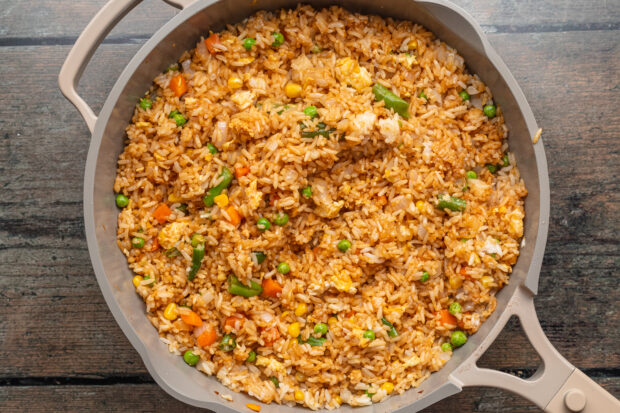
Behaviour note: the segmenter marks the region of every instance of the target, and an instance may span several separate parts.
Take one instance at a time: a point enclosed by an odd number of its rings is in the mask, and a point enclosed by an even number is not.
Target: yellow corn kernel
[[[329,323],[327,324],[331,326],[337,323],[338,321],[336,317],[329,317],[327,321]]]
[[[285,93],[287,97],[292,98],[296,98],[300,96],[302,91],[302,89],[301,85],[293,83],[288,83],[285,87]]]
[[[425,212],[426,209],[426,205],[424,201],[420,200],[415,203],[417,210],[421,213]]]
[[[454,276],[449,278],[449,284],[451,288],[456,289],[460,288],[463,282],[461,278]]]
[[[229,203],[229,199],[227,195],[225,194],[221,194],[214,197],[214,201],[216,205],[217,205],[221,208],[227,207]]]
[[[295,400],[298,401],[303,401],[305,397],[304,393],[300,390],[296,390],[294,394]]]
[[[306,314],[307,310],[307,306],[305,303],[302,303],[298,304],[295,310],[295,315],[299,317],[300,317]]]
[[[343,404],[342,403],[342,400],[340,396],[338,395],[334,395],[332,399],[339,405]]]
[[[132,282],[134,286],[135,287],[137,288],[143,280],[144,278],[141,276],[137,275],[132,278]]]
[[[169,303],[165,309],[164,312],[164,318],[165,318],[172,321],[174,320],[179,316],[177,307],[175,303]]]
[[[178,196],[175,194],[171,193],[168,197],[168,201],[173,203],[180,202],[182,199]]]
[[[416,49],[418,46],[417,40],[413,39],[407,43],[407,46],[410,51],[411,50]]]
[[[391,394],[394,389],[394,387],[393,383],[389,382],[386,382],[381,385],[381,389],[385,390],[388,395]]]
[[[489,276],[482,276],[480,280],[483,286],[483,287],[489,289],[496,285],[495,284],[493,277]]]
[[[300,332],[300,325],[298,322],[294,322],[288,326],[288,332],[291,337],[296,338],[299,336]]]
[[[286,317],[289,313],[289,311],[285,311],[281,314],[281,318],[286,318]]]
[[[303,373],[299,372],[296,372],[294,376],[297,381],[298,382],[300,383],[305,382],[306,378],[306,377]]]
[[[207,153],[204,157],[204,160],[208,162],[210,162],[212,160],[213,156],[211,153]]]
[[[229,89],[234,90],[241,88],[243,85],[243,80],[238,77],[230,77],[228,80],[228,85]]]

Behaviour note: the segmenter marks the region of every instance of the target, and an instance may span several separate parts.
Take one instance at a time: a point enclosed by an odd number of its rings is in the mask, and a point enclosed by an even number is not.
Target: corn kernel
[[[449,284],[451,288],[456,289],[460,288],[463,282],[461,278],[454,276],[449,278]]]
[[[298,382],[300,383],[305,382],[306,378],[306,377],[303,373],[299,372],[296,372],[294,376],[297,381]]]
[[[417,210],[421,213],[425,212],[426,209],[426,205],[424,201],[420,200],[415,203]]]
[[[221,194],[215,197],[214,196],[214,201],[216,205],[217,205],[221,208],[227,207],[229,203],[229,199],[227,195],[225,194]]]
[[[300,317],[306,314],[307,310],[307,306],[305,303],[302,303],[298,304],[295,310],[295,315],[299,317]]]
[[[289,312],[290,311],[285,311],[281,314],[281,318],[286,318],[288,316]]]
[[[204,160],[208,162],[210,162],[212,160],[213,156],[211,153],[207,153],[204,157]]]
[[[285,93],[287,97],[292,98],[296,98],[300,96],[301,94],[302,89],[301,85],[293,83],[288,83],[285,87]]]
[[[480,280],[483,286],[483,287],[488,289],[492,288],[495,284],[493,277],[489,276],[483,276]]]
[[[226,274],[221,273],[223,274],[218,274],[217,279],[219,281],[223,281],[227,279],[227,278]]]
[[[294,322],[288,326],[288,332],[291,337],[296,338],[299,336],[300,332],[300,325],[298,322]]]
[[[339,395],[335,395],[332,399],[339,405],[341,405],[342,404],[342,400],[340,396]]]
[[[300,390],[296,390],[294,394],[295,400],[298,401],[303,401],[305,397],[304,393]]]
[[[388,395],[391,394],[394,389],[394,387],[393,383],[389,382],[386,382],[381,385],[381,389],[385,390]]]
[[[143,280],[144,278],[141,276],[137,275],[132,278],[132,282],[134,286],[135,287],[137,288]]]
[[[171,321],[175,320],[178,316],[178,311],[177,307],[175,303],[169,303],[165,309],[164,312],[164,318]]]
[[[329,317],[327,323],[331,326],[337,323],[338,321],[336,317]]]
[[[178,196],[177,195],[172,193],[168,197],[168,201],[173,203],[180,202],[182,199]]]
[[[410,51],[411,50],[416,49],[418,46],[417,40],[413,39],[407,43],[407,46]]]
[[[229,89],[234,90],[241,88],[243,85],[243,80],[238,77],[230,77],[228,80],[228,85]]]

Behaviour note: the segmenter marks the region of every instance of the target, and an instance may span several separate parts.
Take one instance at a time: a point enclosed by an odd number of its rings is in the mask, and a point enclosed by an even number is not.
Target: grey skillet
[[[303,2],[319,7],[337,4],[351,10],[410,20],[424,25],[463,56],[472,72],[477,73],[490,88],[501,106],[510,131],[509,144],[515,155],[529,194],[526,199],[525,240],[509,284],[500,291],[496,311],[439,372],[435,373],[419,387],[377,404],[361,408],[341,407],[338,411],[373,412],[415,412],[460,391],[464,386],[492,386],[522,395],[549,413],[571,412],[606,413],[620,412],[620,402],[573,366],[556,351],[544,334],[537,319],[533,302],[547,236],[549,211],[549,186],[546,160],[542,141],[533,146],[531,139],[538,127],[524,95],[506,66],[491,46],[480,28],[465,11],[445,0],[345,0],[341,1],[312,0]],[[89,251],[97,279],[105,299],[118,324],[142,358],[151,375],[164,390],[181,401],[218,412],[248,411],[244,404],[257,402],[245,394],[234,394],[234,402],[226,402],[214,392],[231,393],[214,378],[206,376],[183,362],[182,358],[171,355],[146,317],[142,300],[134,291],[125,258],[116,245],[116,227],[117,211],[112,190],[118,156],[123,147],[124,130],[132,115],[136,102],[150,86],[154,77],[185,50],[193,48],[200,36],[210,30],[219,31],[227,23],[235,23],[261,9],[294,8],[298,2],[290,0],[166,0],[182,10],[150,38],[124,69],[97,117],[75,90],[83,70],[103,38],[122,17],[138,4],[141,0],[110,0],[92,20],[81,34],[62,67],[59,77],[60,89],[83,116],[92,134],[85,171],[84,194],[85,225]],[[518,316],[530,341],[544,362],[532,377],[525,380],[494,370],[476,367],[477,361],[513,315]],[[301,407],[270,405],[263,410],[278,413],[303,411]]]

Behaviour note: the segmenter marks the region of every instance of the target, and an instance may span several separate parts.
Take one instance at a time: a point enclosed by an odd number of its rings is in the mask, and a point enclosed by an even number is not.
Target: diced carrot
[[[266,346],[271,346],[276,341],[280,338],[280,333],[277,327],[276,326],[272,326],[262,330],[261,335]]]
[[[354,310],[350,310],[346,315],[347,318],[351,318],[355,315],[355,311]]]
[[[466,276],[468,275],[467,270],[468,267],[464,265],[460,268],[459,272],[461,275]]]
[[[279,296],[281,294],[283,287],[276,281],[272,279],[264,279],[262,283],[263,293],[265,296],[272,297],[274,298]]]
[[[243,326],[245,319],[244,317],[238,316],[231,316],[227,317],[224,324],[225,328],[227,331],[238,330]]]
[[[246,166],[242,166],[242,167],[235,168],[235,177],[238,178],[239,178],[246,175],[250,172],[250,168]]]
[[[447,309],[443,309],[439,311],[437,313],[439,320],[443,325],[449,325],[456,326],[458,321],[456,317],[454,317]]]
[[[261,406],[257,404],[249,403],[245,405],[250,409],[256,412],[260,412],[261,408]]]
[[[155,210],[153,213],[153,217],[161,224],[165,223],[172,212],[170,208],[165,204],[160,204]]]
[[[196,313],[190,310],[185,310],[180,313],[182,319],[186,324],[191,325],[196,327],[200,327],[201,326],[203,322],[199,315]]]
[[[219,36],[217,33],[212,33],[204,42],[209,52],[212,54],[218,53],[220,51],[214,45],[221,44]]]
[[[231,205],[231,206],[227,207],[225,211],[228,216],[229,220],[230,223],[236,226],[240,224],[242,219],[242,217],[235,207]]]
[[[186,81],[183,75],[182,74],[178,74],[171,79],[169,83],[169,87],[174,93],[177,97],[180,97],[187,92],[188,88]]]
[[[275,201],[279,200],[279,197],[277,193],[273,193],[275,194],[271,195],[269,203],[270,206],[274,206],[275,202]]]
[[[214,327],[209,327],[198,337],[197,338],[197,344],[201,347],[205,347],[210,345],[214,343],[217,339],[217,333]]]
[[[158,250],[160,246],[157,238],[152,238],[150,242],[150,245],[147,250],[150,252],[152,252]]]

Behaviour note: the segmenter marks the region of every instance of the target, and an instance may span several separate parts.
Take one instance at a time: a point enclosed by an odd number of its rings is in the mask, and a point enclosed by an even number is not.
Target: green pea
[[[428,100],[428,99],[427,95],[426,95],[424,90],[422,90],[418,96],[418,97],[422,98],[426,100]]]
[[[273,383],[276,388],[279,388],[279,380],[275,377],[270,377],[269,380]]]
[[[489,118],[492,118],[496,116],[496,106],[494,105],[486,105],[483,107],[483,111],[485,115]]]
[[[430,274],[426,271],[424,271],[422,277],[420,279],[421,282],[425,282],[429,280],[430,276]]]
[[[314,106],[308,106],[303,110],[304,114],[312,118],[318,116],[317,108]]]
[[[191,239],[191,243],[192,247],[196,247],[201,244],[203,244],[205,243],[205,239],[203,235],[196,233],[192,235]]]
[[[310,50],[311,53],[316,54],[321,52],[322,50],[318,45],[314,44]]]
[[[468,238],[462,238],[461,237],[460,242],[465,243],[468,241]]]
[[[126,196],[122,194],[118,194],[115,199],[116,204],[119,208],[123,208],[127,206],[129,203],[129,198]]]
[[[470,96],[468,92],[464,90],[463,89],[460,93],[459,91],[459,96],[461,97],[463,101],[467,101],[470,100]]]
[[[374,331],[372,330],[367,330],[363,333],[363,337],[371,341],[373,341],[374,340],[376,336]]]
[[[461,313],[462,309],[461,305],[457,302],[454,302],[450,304],[449,308],[449,312],[453,315],[455,315]]]
[[[246,360],[246,362],[250,363],[254,363],[255,362],[257,357],[257,354],[254,350],[250,351],[248,356]]]
[[[233,351],[236,346],[236,338],[234,334],[225,334],[221,341],[220,342],[219,347],[222,351],[227,352]]]
[[[261,232],[263,232],[269,229],[271,225],[271,223],[265,218],[263,217],[258,219],[256,224],[258,228]]]
[[[441,345],[441,350],[444,352],[451,352],[453,349],[452,345],[448,342],[446,342]]]
[[[184,360],[187,364],[191,366],[195,366],[199,361],[200,360],[200,356],[195,354],[192,350],[186,350],[183,356]]]
[[[175,64],[172,64],[165,69],[164,73],[167,73],[171,71],[177,71],[179,70],[179,66],[178,63],[173,63]]]
[[[273,32],[272,35],[274,39],[272,46],[277,47],[283,44],[284,42],[284,36],[279,32]]]
[[[455,348],[459,347],[463,345],[467,342],[467,336],[464,332],[460,331],[456,331],[452,332],[450,341],[453,347]]]
[[[145,244],[145,240],[143,238],[139,237],[134,237],[132,240],[132,245],[133,247],[138,249],[143,248]]]
[[[183,126],[187,121],[187,120],[181,113],[176,110],[170,111],[169,118],[175,119],[174,120],[177,126]]]
[[[153,281],[147,284],[146,285],[150,287],[152,287],[154,284],[155,280],[153,278]],[[144,275],[144,280],[148,280],[152,278],[151,276],[147,275],[145,277]]]
[[[337,249],[344,253],[350,249],[352,244],[351,243],[350,241],[345,239],[346,240],[340,240],[337,244]]]
[[[290,272],[290,268],[289,264],[285,262],[280,262],[277,267],[277,271],[282,274],[286,274]]]
[[[264,262],[266,258],[266,254],[264,252],[256,251],[252,253],[254,256],[256,260],[256,261],[259,265],[263,263]]]
[[[510,163],[509,159],[508,154],[504,154],[502,158],[502,167],[506,167],[510,165]]]
[[[477,175],[475,171],[471,170],[469,171],[467,171],[466,176],[467,179],[477,179]]]
[[[497,165],[489,164],[486,165],[486,166],[490,173],[491,172],[493,174],[497,172],[498,168]]]
[[[140,107],[145,110],[148,109],[152,108],[152,106],[153,102],[148,98],[142,98],[139,103]]]
[[[206,145],[208,149],[211,154],[217,154],[219,152],[217,148],[212,144],[210,143]]]
[[[276,216],[274,220],[274,223],[279,226],[283,226],[287,224],[289,221],[289,215],[283,212],[279,212]]]
[[[312,189],[310,185],[304,187],[301,192],[304,197],[308,198],[312,197]]]
[[[252,49],[252,48],[256,42],[256,40],[252,38],[245,38],[242,43],[243,47],[248,51]]]
[[[314,326],[314,331],[316,334],[320,334],[322,336],[324,335],[328,332],[328,328],[327,324],[323,323],[319,323]]]

